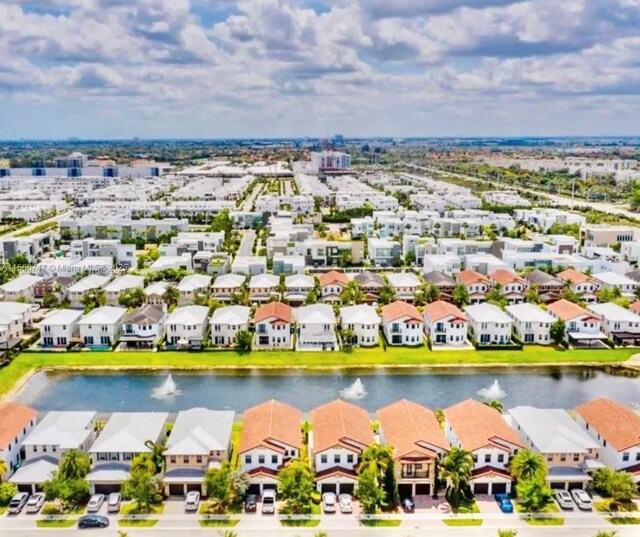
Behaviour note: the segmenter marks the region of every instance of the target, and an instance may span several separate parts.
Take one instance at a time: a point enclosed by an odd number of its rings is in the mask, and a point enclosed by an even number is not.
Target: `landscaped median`
[[[324,369],[339,368],[406,367],[527,365],[544,364],[574,365],[583,364],[611,364],[622,363],[638,352],[634,348],[609,349],[559,350],[552,347],[525,346],[523,350],[517,351],[431,351],[426,347],[413,348],[399,347],[356,348],[350,352],[255,351],[247,353],[214,350],[199,352],[176,351],[156,352],[34,352],[24,351],[0,371],[0,395],[6,394],[30,371],[45,368],[108,368],[169,369],[262,368],[311,368]]]

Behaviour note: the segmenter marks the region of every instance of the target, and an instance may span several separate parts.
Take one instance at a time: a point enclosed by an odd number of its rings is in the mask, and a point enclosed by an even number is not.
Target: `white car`
[[[200,493],[197,491],[191,491],[187,493],[185,503],[185,511],[190,512],[197,512],[198,510],[200,499]]]
[[[97,513],[100,509],[105,500],[105,494],[94,494],[90,499],[87,505],[87,513]]]
[[[572,489],[570,492],[573,499],[578,508],[582,510],[592,510],[593,505],[592,500],[589,494],[585,491],[581,489]]]
[[[25,507],[26,513],[38,513],[42,507],[45,501],[45,494],[41,493],[36,493],[31,496],[27,502]]]
[[[322,494],[322,498],[323,510],[326,513],[336,513],[336,494],[332,492],[327,492]]]
[[[262,514],[275,514],[277,498],[276,491],[272,489],[264,490],[262,498]]]
[[[12,498],[8,506],[8,514],[19,514],[27,503],[29,496],[29,494],[25,492],[19,492]]]
[[[554,492],[554,496],[559,506],[563,509],[574,509],[575,505],[570,493],[565,490],[557,490]]]
[[[340,494],[338,498],[340,510],[342,514],[343,513],[347,514],[352,513],[353,510],[352,499],[351,495],[347,494]]]
[[[112,493],[108,495],[107,506],[107,513],[118,513],[121,507],[122,497],[120,493]]]

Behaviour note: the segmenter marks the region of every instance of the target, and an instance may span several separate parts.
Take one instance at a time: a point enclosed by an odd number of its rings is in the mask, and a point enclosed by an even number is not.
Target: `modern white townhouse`
[[[13,474],[15,469],[22,461],[22,444],[25,438],[31,431],[36,424],[37,418],[37,411],[13,401],[6,401],[0,404],[0,423],[3,425],[0,428],[0,457],[6,464],[7,470],[4,474],[0,475],[0,479],[4,482]]]
[[[246,279],[244,275],[229,273],[217,277],[211,287],[211,297],[223,302],[231,302],[233,296],[240,291]]]
[[[36,285],[44,279],[40,277],[28,274],[24,274],[0,286],[0,296],[2,296],[2,300],[9,301],[25,300],[29,301],[33,300]]]
[[[8,315],[15,316],[15,318],[19,319],[24,329],[30,329],[33,325],[33,321],[34,313],[38,310],[38,306],[30,303],[18,302],[4,301],[1,308],[3,313]]]
[[[328,304],[314,304],[312,305],[302,306],[296,310],[298,327],[297,350],[338,350],[339,346],[336,334],[336,320],[334,311],[332,306]]]
[[[293,309],[286,304],[278,302],[272,302],[258,306],[254,314],[253,321],[255,328],[254,347],[259,348],[286,348],[290,349],[292,346],[292,337]]]
[[[144,290],[146,303],[150,305],[161,307],[165,306],[165,293],[170,284],[164,281],[158,281],[148,285]]]
[[[564,409],[546,408],[542,409],[529,406],[520,406],[508,410],[507,419],[511,426],[517,433],[527,448],[542,455],[547,465],[547,474],[546,481],[552,488],[561,489],[585,488],[592,480],[587,470],[593,468],[593,464],[589,467],[587,461],[593,461],[596,465],[599,454],[599,446],[571,417]]]
[[[174,256],[166,255],[161,256],[150,265],[149,271],[153,272],[170,269],[182,269],[192,273],[193,269],[193,256],[189,253],[183,253],[183,254]]]
[[[441,300],[425,305],[423,309],[423,317],[425,334],[430,340],[432,346],[458,348],[470,348],[467,337],[468,335],[468,320],[466,315],[455,305]]]
[[[210,335],[211,343],[216,346],[227,346],[234,345],[236,336],[241,330],[248,331],[251,308],[240,305],[233,305],[215,309],[210,320]]]
[[[390,273],[386,275],[389,283],[393,288],[395,292],[394,298],[397,300],[403,300],[409,302],[414,302],[416,293],[420,290],[422,283],[416,274],[412,272],[398,272],[396,273]]]
[[[12,348],[19,344],[24,335],[24,325],[22,316],[17,313],[5,312],[0,312],[0,348]]]
[[[403,301],[396,301],[383,307],[381,312],[383,332],[388,345],[400,345],[415,346],[422,345],[423,341],[423,319],[416,307]]]
[[[328,302],[336,302],[340,301],[341,294],[351,279],[344,273],[336,271],[330,271],[322,274],[318,277],[320,286],[322,299]]]
[[[103,306],[93,310],[78,320],[78,324],[81,341],[86,347],[100,349],[112,347],[119,339],[121,332],[122,321],[126,313],[126,309],[121,307],[107,306]]]
[[[267,260],[266,256],[246,256],[236,255],[231,268],[232,272],[236,274],[251,275],[264,274],[267,270]]]
[[[621,295],[633,299],[640,283],[623,274],[619,274],[615,272],[610,271],[608,272],[602,272],[593,274],[593,280],[598,283],[601,289],[608,289],[612,290],[617,289],[621,291]]]
[[[164,443],[166,438],[166,423],[169,413],[159,412],[117,412],[112,414],[104,428],[93,444],[89,451],[92,464],[92,468],[86,478],[89,483],[92,494],[107,494],[120,491],[123,482],[129,478],[130,474],[131,462],[137,454],[152,452],[147,442],[151,441],[156,444]]]
[[[599,283],[590,276],[574,269],[567,269],[557,274],[556,277],[571,289],[575,293],[579,294],[584,301],[588,303],[597,301],[597,294],[601,287]]]
[[[640,315],[631,309],[627,309],[615,303],[595,303],[587,305],[587,309],[592,312],[601,319],[601,327],[603,332],[617,345],[630,345],[637,346],[640,342]]]
[[[79,329],[78,322],[82,316],[82,312],[78,310],[66,309],[50,311],[39,324],[41,336],[40,346],[45,348],[54,347],[67,347],[74,339],[79,337]]]
[[[241,468],[250,476],[250,493],[262,494],[265,488],[276,489],[278,482],[278,471],[289,461],[299,457],[302,449],[303,441],[301,428],[302,414],[298,409],[275,400],[271,400],[248,409],[243,413],[243,424],[238,451],[238,455]]]
[[[299,305],[305,302],[308,295],[315,287],[315,279],[311,276],[300,274],[294,274],[285,277],[285,291],[283,296],[283,300],[292,305]]]
[[[127,274],[118,277],[108,283],[104,287],[108,305],[118,305],[118,300],[122,293],[137,288],[144,288],[144,276],[131,275]]]
[[[278,297],[278,287],[281,279],[277,276],[272,274],[258,274],[251,277],[248,285],[250,300],[257,303],[270,301],[274,297]]]
[[[120,341],[129,347],[136,348],[153,348],[162,341],[164,333],[164,320],[166,315],[164,307],[155,306],[150,304],[145,304],[140,307],[136,308],[125,315],[122,322],[122,331]]]
[[[618,470],[624,470],[632,473],[635,482],[640,484],[640,415],[631,408],[618,402],[603,398],[598,398],[579,406],[575,410],[577,423],[599,446],[600,459],[606,466]]]
[[[176,287],[179,293],[179,298],[178,303],[181,305],[192,304],[197,297],[202,295],[203,296],[208,297],[208,290],[212,280],[211,276],[200,274],[191,274],[186,276],[178,283]]]
[[[445,437],[451,445],[473,453],[474,467],[471,473],[471,486],[474,494],[511,493],[512,479],[507,467],[512,457],[518,450],[526,446],[503,418],[499,411],[483,403],[470,399],[445,409],[443,413],[445,418],[444,427]]]
[[[462,261],[461,257],[453,254],[424,254],[424,273],[437,272],[452,276],[458,273],[462,270]]]
[[[185,347],[194,348],[202,346],[206,334],[208,323],[208,307],[195,305],[176,307],[167,317],[165,321],[165,332],[167,345],[174,347]]]
[[[606,335],[601,331],[601,318],[597,315],[568,300],[562,299],[548,305],[547,310],[554,318],[563,320],[565,324],[568,338],[571,343],[578,345],[588,345],[599,340],[606,339]]]
[[[402,253],[402,247],[400,242],[381,238],[369,238],[367,242],[368,246],[368,259],[377,266],[391,266],[395,258],[400,257]]]
[[[349,493],[353,494],[357,483],[357,475],[356,470],[363,451],[375,442],[375,439],[369,418],[366,410],[341,400],[336,400],[311,410],[311,421],[312,429],[309,440],[309,449],[316,475],[316,484],[319,492]]]
[[[353,345],[366,347],[369,346],[377,346],[379,339],[379,329],[381,321],[380,317],[373,306],[366,304],[347,306],[340,308],[340,322],[343,333],[343,338],[345,338],[344,332],[347,330],[352,333],[351,342],[345,342]]]
[[[504,312],[500,308],[493,304],[482,303],[466,306],[464,310],[469,320],[469,334],[473,337],[477,344],[484,345],[488,345],[492,344],[501,345],[510,344],[513,326],[513,320]]]
[[[520,303],[511,305],[505,308],[507,314],[513,321],[513,329],[516,336],[525,344],[533,344],[546,345],[551,343],[550,332],[551,325],[555,322],[555,318],[535,304],[527,303]]]
[[[67,296],[73,308],[83,307],[81,301],[85,293],[105,287],[111,279],[110,277],[98,274],[90,274],[70,286],[67,290]]]

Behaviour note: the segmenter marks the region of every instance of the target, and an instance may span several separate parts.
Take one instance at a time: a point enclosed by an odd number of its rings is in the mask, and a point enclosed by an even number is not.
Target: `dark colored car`
[[[504,513],[513,513],[513,505],[510,498],[509,494],[503,493],[495,495],[495,499],[500,509]]]
[[[415,505],[414,501],[411,497],[407,497],[407,498],[402,499],[401,504],[402,508],[405,513],[413,513],[415,510]]]
[[[258,499],[256,495],[251,494],[246,497],[246,498],[244,506],[245,512],[256,512]]]
[[[105,528],[109,526],[109,519],[101,515],[91,514],[89,515],[85,515],[79,518],[78,523],[78,528]]]

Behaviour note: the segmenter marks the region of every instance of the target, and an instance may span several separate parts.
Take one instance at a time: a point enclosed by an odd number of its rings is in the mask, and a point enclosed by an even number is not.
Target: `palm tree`
[[[453,508],[457,508],[470,494],[470,484],[471,474],[474,464],[473,456],[470,452],[457,447],[453,447],[447,452],[440,465],[441,476],[447,481],[446,497]]]
[[[381,444],[375,443],[364,450],[361,457],[360,465],[358,469],[358,473],[361,473],[367,470],[372,470],[380,479],[393,458],[390,446],[382,446]]]
[[[70,449],[61,456],[58,471],[60,476],[66,479],[83,479],[88,473],[90,469],[90,462],[88,457],[81,451],[77,449]]]
[[[166,287],[163,298],[165,303],[169,306],[177,304],[179,297],[179,291],[174,285],[170,285]]]
[[[502,402],[498,400],[491,400],[493,401],[488,401],[484,402],[484,404],[499,411],[501,414],[504,410],[504,406]]]
[[[0,459],[0,483],[2,483],[3,479],[2,479],[4,474],[8,472],[8,466],[5,459],[1,458]]]
[[[363,302],[365,298],[365,296],[359,285],[359,283],[355,280],[350,280],[346,285],[341,295],[341,300],[343,304],[357,304]]]
[[[510,463],[509,469],[512,476],[518,482],[534,479],[544,480],[547,472],[546,465],[541,455],[528,450],[520,450],[513,458]]]
[[[470,300],[468,290],[463,284],[459,284],[455,286],[453,293],[453,301],[456,306],[461,307],[468,304]]]
[[[151,451],[150,456],[159,472],[163,469],[164,460],[164,453],[166,450],[166,445],[161,442],[154,442],[151,440],[147,440],[144,445]]]

